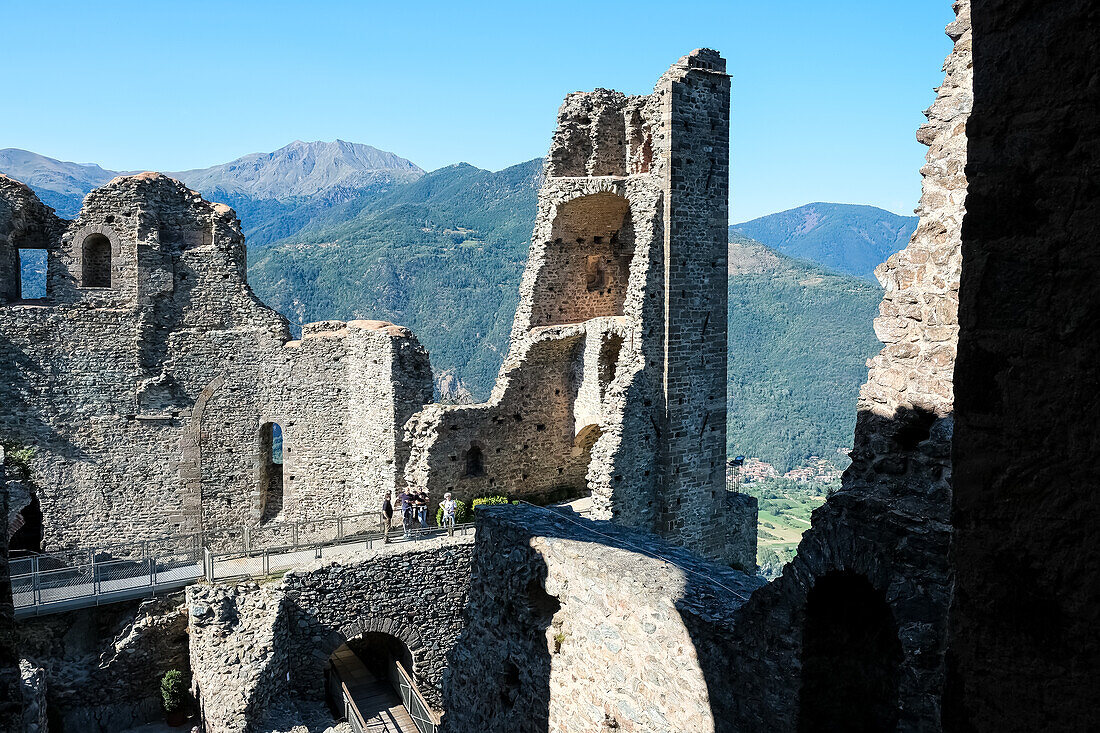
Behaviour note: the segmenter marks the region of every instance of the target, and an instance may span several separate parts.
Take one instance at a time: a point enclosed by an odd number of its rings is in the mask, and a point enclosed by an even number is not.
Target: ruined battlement
[[[23,184],[0,178],[0,295],[0,369],[13,377],[0,386],[0,440],[34,449],[32,505],[12,508],[40,514],[41,538],[13,537],[44,549],[102,544],[104,534],[123,542],[190,532],[214,533],[246,525],[372,510],[401,482],[406,454],[400,431],[407,417],[432,398],[432,381],[428,355],[407,329],[376,321],[326,322],[304,326],[302,340],[292,341],[287,320],[261,303],[247,285],[245,243],[236,214],[227,206],[207,201],[177,181],[154,172],[119,177],[88,195],[79,216],[70,223],[59,219]],[[19,301],[20,249],[44,249],[47,253],[47,297],[33,301]]]

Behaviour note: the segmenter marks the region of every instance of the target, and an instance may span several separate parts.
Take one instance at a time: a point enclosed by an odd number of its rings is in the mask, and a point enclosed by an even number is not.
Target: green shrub
[[[511,503],[509,499],[503,496],[490,496],[477,498],[473,500],[472,507],[475,511],[479,506],[492,505],[503,505]]]
[[[471,512],[466,503],[457,499],[456,505],[455,520],[456,524],[460,524],[468,522],[472,520]],[[441,504],[437,509],[436,520],[438,526],[442,526],[443,522],[443,508]]]
[[[169,670],[162,677],[160,687],[165,712],[171,713],[180,710],[184,703],[187,693],[188,683],[184,673],[178,670]]]

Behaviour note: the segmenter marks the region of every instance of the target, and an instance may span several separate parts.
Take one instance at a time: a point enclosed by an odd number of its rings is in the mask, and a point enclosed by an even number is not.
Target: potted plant
[[[182,725],[187,719],[186,699],[188,692],[188,684],[183,672],[176,670],[169,670],[162,677],[160,687],[167,723],[174,727]]]

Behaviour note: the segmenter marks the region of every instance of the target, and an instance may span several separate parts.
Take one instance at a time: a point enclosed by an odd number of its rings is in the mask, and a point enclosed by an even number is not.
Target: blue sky
[[[250,152],[273,150],[295,139],[360,141],[400,154],[428,170],[460,161],[495,170],[545,154],[560,101],[570,91],[604,87],[645,94],[668,65],[696,46],[720,49],[733,76],[731,218],[738,221],[818,200],[872,204],[908,215],[917,202],[924,149],[913,137],[942,77],[940,67],[951,46],[942,29],[953,18],[949,0],[650,2],[341,2],[330,0],[307,2],[20,2],[0,0],[0,63],[9,75],[0,122],[0,147],[20,147],[65,160],[98,163],[108,168],[176,170],[214,165]]]

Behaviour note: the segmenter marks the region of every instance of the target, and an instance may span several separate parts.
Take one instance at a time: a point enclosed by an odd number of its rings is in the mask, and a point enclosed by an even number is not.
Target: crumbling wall
[[[443,724],[449,733],[481,731],[729,731],[722,719],[727,700],[739,694],[728,682],[729,649],[735,611],[762,581],[705,561],[650,534],[530,507],[512,506],[479,510],[477,543],[466,626],[450,655],[444,691],[447,714]]]
[[[65,730],[109,733],[161,719],[163,715],[160,688],[161,676],[170,669],[188,671],[188,650],[187,619],[180,594],[155,600],[93,608],[36,618],[21,619],[17,627],[19,649],[27,669],[45,684],[45,710],[52,723]]]
[[[633,97],[606,90],[569,94],[559,111],[508,352],[490,400],[483,405],[433,406],[413,418],[407,434],[413,450],[405,477],[437,500],[447,490],[466,500],[488,492],[533,498],[590,493],[596,515],[668,536],[707,556],[751,568],[756,558],[744,552],[754,528],[733,524],[725,493],[726,290],[729,88],[724,59],[705,48],[683,58],[659,80],[652,95]],[[473,448],[486,457],[484,467],[472,472],[465,457]]]
[[[307,326],[305,340],[290,342],[287,321],[258,301],[245,281],[245,244],[235,214],[225,205],[209,203],[173,179],[151,173],[119,178],[89,194],[77,219],[66,225],[19,183],[0,179],[0,255],[30,241],[49,249],[47,299],[0,304],[0,370],[13,377],[0,384],[0,440],[35,449],[30,468],[45,523],[45,549],[100,545],[200,532],[211,538],[246,525],[378,509],[382,495],[399,486],[408,450],[401,446],[401,428],[408,417],[431,397],[431,376],[427,356],[411,334],[390,324],[359,322]],[[272,499],[263,453],[263,425],[277,420],[285,430],[284,486]],[[110,281],[86,288],[83,258],[91,242],[100,254],[110,251]]]
[[[841,488],[814,512],[812,526],[803,536],[797,555],[780,578],[754,596],[738,621],[743,646],[734,673],[743,687],[734,717],[741,729],[767,727],[778,730],[814,729],[831,724],[811,717],[799,704],[821,696],[820,681],[801,674],[818,659],[807,660],[802,636],[807,623],[807,598],[824,578],[850,578],[867,586],[891,617],[884,622],[901,648],[894,699],[886,702],[899,730],[938,730],[941,724],[946,618],[951,582],[948,552],[951,530],[953,370],[958,331],[958,288],[962,264],[961,233],[966,197],[966,126],[972,103],[972,53],[969,3],[958,2],[956,20],[946,30],[955,43],[944,67],[947,75],[917,139],[929,145],[917,229],[908,247],[892,257],[876,271],[886,290],[874,329],[886,346],[869,362],[869,378],[860,393],[852,466],[844,473]]]
[[[245,733],[255,730],[272,704],[286,697],[290,663],[288,652],[289,629],[282,594],[276,587],[245,583],[240,585],[198,585],[187,588],[188,630],[190,637],[190,662],[193,673],[193,685],[205,729],[214,733]]]

